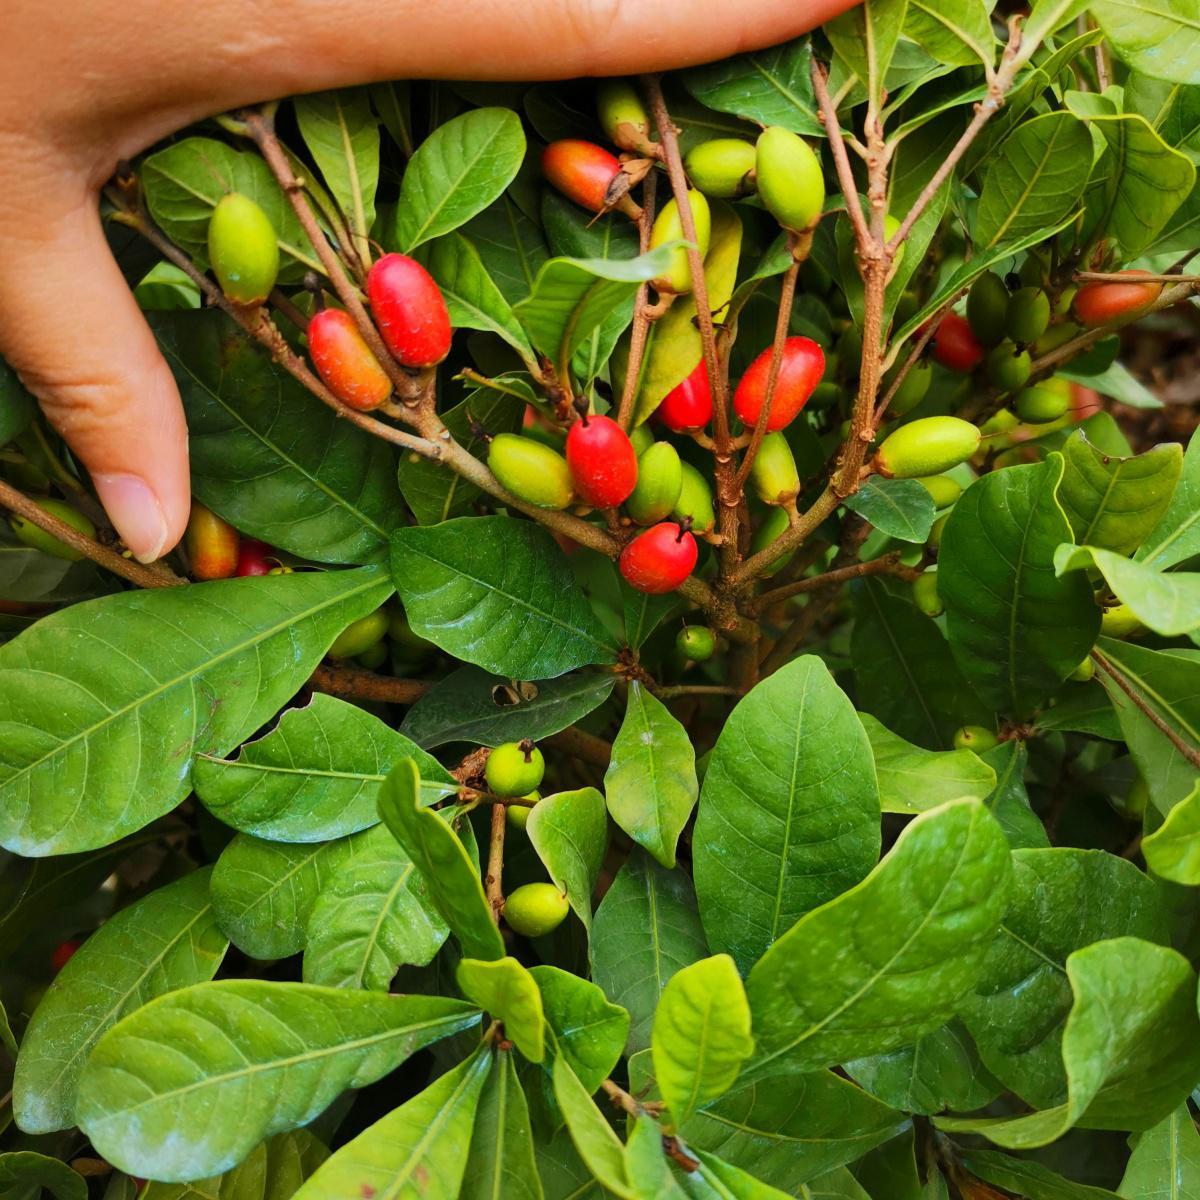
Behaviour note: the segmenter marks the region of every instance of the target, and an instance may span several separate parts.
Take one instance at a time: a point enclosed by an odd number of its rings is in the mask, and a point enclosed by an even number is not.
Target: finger
[[[0,350],[41,403],[43,410],[90,473],[100,499],[124,542],[140,561],[154,561],[174,545],[185,528],[190,504],[186,428],[176,385],[110,253],[101,228],[94,199],[81,195],[79,206],[49,219],[12,219],[0,236],[0,310],[6,317],[0,328]]]

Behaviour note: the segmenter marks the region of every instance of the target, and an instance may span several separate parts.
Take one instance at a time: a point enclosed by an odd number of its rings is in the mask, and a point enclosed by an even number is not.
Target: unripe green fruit
[[[676,449],[669,442],[656,442],[639,457],[637,481],[633,491],[625,502],[626,509],[635,522],[642,525],[652,525],[670,516],[674,510],[682,489],[682,464]]]
[[[489,788],[494,794],[504,797],[524,796],[538,788],[544,776],[545,763],[541,752],[530,740],[502,744],[490,752],[485,768],[485,778]]]
[[[831,380],[824,380],[815,388],[808,402],[808,408],[815,411],[819,411],[835,406],[840,400],[842,394],[839,385]]]
[[[751,543],[751,553],[756,554],[765,549],[778,539],[790,526],[789,512],[783,508],[771,508],[754,534]],[[761,573],[765,578],[776,573],[791,560],[796,550],[792,550],[779,556]]]
[[[966,314],[970,326],[978,341],[985,346],[995,346],[1005,337],[1006,314],[1010,296],[1007,289],[998,275],[989,270],[979,277],[972,286],[968,294]]]
[[[538,440],[511,433],[500,433],[491,440],[488,452],[488,466],[501,484],[520,499],[543,508],[562,509],[570,504],[574,495],[574,487],[568,465],[564,457]]]
[[[597,110],[601,126],[609,140],[619,147],[632,152],[644,152],[649,144],[650,119],[637,91],[631,83],[623,79],[608,79],[600,82],[597,89]]]
[[[522,831],[526,829],[528,819],[533,807],[540,799],[540,793],[535,789],[520,799],[531,801],[529,805],[517,803],[507,805],[505,814],[507,825],[511,828]]]
[[[949,511],[941,515],[936,519],[931,527],[929,536],[927,540],[927,545],[935,551],[939,548],[946,524],[952,514]]]
[[[1078,325],[1070,321],[1061,321],[1051,326],[1033,345],[1034,353],[1039,357],[1052,351],[1079,335],[1082,331]]]
[[[892,416],[904,416],[920,404],[927,394],[932,380],[932,363],[922,358],[911,367],[893,396],[887,410]],[[885,393],[890,384],[890,378],[885,381]],[[901,368],[897,367],[892,376]]]
[[[553,931],[565,918],[569,910],[567,896],[551,883],[530,883],[517,888],[506,898],[503,911],[505,920],[512,930],[520,935],[533,938],[543,936]]]
[[[759,498],[769,505],[786,505],[794,501],[799,491],[799,476],[791,448],[782,432],[776,432],[764,436],[750,470],[750,479]]]
[[[938,592],[936,571],[929,571],[924,573],[912,582],[912,590],[914,601],[919,610],[931,618],[939,616],[945,610]]]
[[[1055,317],[1064,317],[1069,313],[1079,289],[1077,285],[1071,285],[1062,289],[1053,307]]]
[[[700,143],[692,147],[684,158],[684,164],[691,184],[707,196],[724,199],[735,199],[752,193],[755,189],[756,147],[752,144],[737,138],[719,138]]]
[[[955,479],[943,474],[917,477],[917,481],[923,485],[929,493],[933,501],[935,508],[939,510],[951,507],[962,496],[963,488]]]
[[[654,436],[648,424],[645,423],[630,431],[628,436],[635,452],[639,457],[647,451],[655,442]]]
[[[357,662],[366,669],[373,671],[380,667],[388,658],[388,651],[386,639],[381,639],[362,653],[356,656]]]
[[[1144,777],[1140,773],[1134,776],[1124,801],[1124,812],[1131,819],[1141,820],[1144,816],[1150,800],[1150,791]]]
[[[875,462],[880,473],[893,478],[912,478],[943,473],[967,460],[975,453],[980,441],[980,429],[968,422],[952,416],[936,416],[916,420],[900,427],[886,438],[876,454]]]
[[[1012,341],[1023,346],[1036,342],[1048,329],[1050,317],[1050,304],[1048,296],[1040,287],[1023,287],[1011,296],[1007,306],[1005,320],[1005,332]]]
[[[334,641],[327,652],[327,656],[334,659],[357,657],[370,649],[387,634],[389,619],[386,609],[381,608],[349,625]]]
[[[884,216],[884,240],[889,243],[900,229],[901,222],[889,213]],[[906,241],[898,247],[893,260],[894,268],[898,268],[904,258],[906,250]]]
[[[989,418],[981,427],[981,434],[986,437],[990,437],[1010,432],[1020,424],[1019,420],[1014,413],[1007,409],[1000,409]]]
[[[705,662],[713,656],[716,646],[716,639],[712,629],[700,626],[689,626],[679,631],[676,640],[676,649],[685,659],[695,662]]]
[[[1071,673],[1068,678],[1072,681],[1079,682],[1088,682],[1095,676],[1095,664],[1093,659],[1088,655]]]
[[[61,541],[24,518],[14,514],[9,521],[14,535],[22,544],[57,558],[72,562],[81,560],[84,556],[82,552]],[[95,527],[87,517],[62,501],[50,498],[38,499],[38,506],[89,538],[95,538]]]
[[[987,360],[987,372],[989,380],[995,388],[1008,392],[1014,392],[1023,387],[1031,374],[1032,360],[1027,350],[1017,348],[1012,342],[1004,340],[989,353]]]
[[[1115,638],[1124,638],[1144,630],[1145,626],[1127,605],[1120,604],[1103,611],[1101,619],[1101,633],[1105,636]]]
[[[1015,409],[1020,420],[1032,424],[1043,424],[1057,420],[1066,414],[1070,407],[1071,397],[1070,381],[1056,377],[1052,377],[1025,388],[1016,398]]]
[[[715,513],[711,486],[701,473],[689,463],[681,462],[682,478],[680,494],[672,514],[676,520],[681,522],[690,517],[692,531],[698,534],[708,532],[715,523]]]
[[[651,283],[659,293],[682,294],[691,292],[693,284],[686,247],[678,246],[671,252],[669,268]],[[672,197],[655,219],[648,247],[653,250],[668,243],[686,240],[677,203]],[[701,192],[691,188],[687,194],[695,225],[696,241],[701,259],[707,254],[711,236],[711,215],[707,200]]]
[[[953,737],[953,745],[955,749],[969,749],[978,754],[982,754],[998,745],[1000,741],[993,731],[981,726],[967,725],[957,730]]]
[[[234,192],[224,196],[215,207],[208,227],[208,257],[224,294],[236,304],[247,306],[262,303],[274,287],[279,269],[279,252],[276,232],[263,209],[247,196]]]
[[[771,126],[761,133],[756,144],[756,179],[759,195],[765,207],[784,229],[799,232],[809,229],[821,215],[826,195],[824,178],[819,157],[806,142],[796,134],[780,126]]]

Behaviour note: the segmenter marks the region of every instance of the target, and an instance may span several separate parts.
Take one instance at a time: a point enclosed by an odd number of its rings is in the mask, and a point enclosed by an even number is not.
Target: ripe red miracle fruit
[[[637,455],[628,436],[610,417],[591,415],[576,420],[570,428],[566,441],[566,459],[576,491],[585,503],[597,508],[615,507],[625,501],[633,491],[637,480]]]
[[[674,432],[686,432],[704,428],[712,418],[713,402],[706,363],[702,358],[696,368],[663,399],[655,413],[659,422]]]
[[[675,522],[661,522],[636,537],[626,545],[619,559],[619,570],[626,582],[636,590],[650,594],[663,594],[676,590],[693,573],[698,557],[698,547],[694,536]]]
[[[432,366],[442,361],[449,352],[451,341],[451,324],[445,300],[437,284],[422,265],[406,255],[390,252],[375,262],[367,277],[367,291],[371,309],[384,344],[403,365],[416,368]]]
[[[825,367],[824,353],[819,345],[807,337],[793,336],[785,341],[778,375],[766,427],[767,432],[776,432],[786,427],[799,415],[823,376]],[[765,400],[773,350],[769,346],[751,364],[738,383],[733,402],[735,413],[747,427],[755,426]]]

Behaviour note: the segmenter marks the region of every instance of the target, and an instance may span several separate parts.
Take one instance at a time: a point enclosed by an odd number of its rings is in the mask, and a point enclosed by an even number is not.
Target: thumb
[[[186,426],[176,385],[106,243],[94,195],[84,193],[65,211],[21,217],[11,213],[0,236],[0,313],[0,349],[77,457],[86,466],[106,511],[129,550],[142,562],[153,561],[174,546],[185,529],[190,505]],[[45,197],[63,193],[62,180],[53,180],[41,191]]]

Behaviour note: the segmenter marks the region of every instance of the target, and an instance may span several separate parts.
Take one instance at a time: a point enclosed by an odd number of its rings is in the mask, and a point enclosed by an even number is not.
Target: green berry
[[[1014,392],[1023,387],[1029,378],[1032,368],[1032,360],[1028,350],[1020,349],[1012,342],[1004,340],[989,353],[986,363],[988,378],[992,385],[998,389],[1007,392]]]
[[[750,478],[756,493],[763,502],[773,506],[790,504],[798,496],[800,483],[797,469],[791,448],[782,432],[776,432],[765,435],[750,469]]]
[[[652,285],[659,293],[678,294],[690,293],[693,285],[687,250],[684,246],[677,246],[670,252],[670,264],[665,272],[652,281]],[[648,247],[652,250],[669,243],[687,241],[676,200],[672,197],[655,219]],[[711,232],[711,216],[708,202],[701,192],[691,188],[687,194],[696,230],[696,241],[701,259],[707,254]]]
[[[979,277],[972,286],[968,295],[966,310],[967,320],[978,341],[985,346],[995,346],[1005,337],[1006,314],[1009,301],[1009,293],[1003,282],[996,273],[989,271]]]
[[[214,272],[225,295],[236,304],[247,306],[261,304],[274,287],[279,269],[279,252],[276,232],[263,209],[247,196],[234,192],[224,196],[215,207],[208,227],[208,256]]]
[[[645,423],[630,431],[628,435],[636,453],[639,457],[647,451],[655,442],[654,436],[648,424]]]
[[[814,390],[806,406],[811,410],[818,411],[833,407],[839,403],[842,393],[840,386],[832,380],[823,380]]]
[[[1024,346],[1034,343],[1047,331],[1050,319],[1050,304],[1048,296],[1040,287],[1022,287],[1010,297],[1005,314],[1005,332],[1010,339],[1019,345]]]
[[[515,933],[528,937],[540,937],[552,932],[565,918],[569,910],[567,896],[551,883],[530,883],[517,888],[506,898],[503,912],[505,920]]]
[[[1068,678],[1072,681],[1079,682],[1088,682],[1095,676],[1095,664],[1093,659],[1089,655],[1072,671]]]
[[[946,524],[951,515],[951,512],[945,512],[936,519],[931,528],[929,536],[927,540],[927,545],[935,551],[939,548]]]
[[[1120,604],[1103,611],[1101,621],[1101,633],[1105,636],[1115,638],[1124,638],[1141,631],[1146,627],[1126,604]]]
[[[366,669],[373,671],[381,667],[388,657],[388,650],[385,638],[381,639],[365,651],[357,656],[358,663]]]
[[[915,363],[905,376],[892,398],[887,410],[890,415],[899,417],[906,415],[920,404],[927,394],[932,380],[932,363],[928,360],[922,359]],[[884,388],[885,392],[890,385],[891,379],[901,368],[897,367],[885,381]]]
[[[485,778],[489,788],[494,794],[504,797],[513,797],[526,795],[539,787],[543,779],[545,766],[543,755],[530,739],[519,742],[501,744],[490,752],[485,768]]]
[[[373,647],[388,633],[389,617],[386,609],[381,608],[350,624],[334,641],[327,652],[328,657],[335,659],[353,658],[365,653]]]
[[[789,528],[790,520],[788,510],[777,507],[770,509],[754,534],[751,543],[751,553],[756,554],[771,545]],[[761,573],[765,578],[778,572],[796,554],[794,550],[780,555]]]
[[[980,441],[980,429],[968,422],[952,416],[936,416],[916,420],[898,428],[886,438],[878,450],[875,461],[880,473],[892,478],[910,478],[940,474],[967,460],[975,453]]]
[[[675,519],[681,522],[690,517],[692,531],[698,534],[710,531],[715,523],[715,514],[711,487],[700,471],[687,462],[682,462],[682,481],[680,494],[672,514]]]
[[[1014,413],[1007,409],[1000,409],[995,413],[980,427],[982,435],[988,437],[1009,433],[1019,425],[1020,421]]]
[[[1069,411],[1071,397],[1069,381],[1056,377],[1052,377],[1025,388],[1017,397],[1015,404],[1016,414],[1021,421],[1032,424],[1044,424],[1060,419]]]
[[[737,199],[755,191],[756,148],[753,144],[736,138],[720,138],[699,143],[690,149],[683,160],[689,179],[694,187],[710,197],[725,199]]]
[[[765,207],[784,229],[799,232],[809,229],[821,215],[826,195],[823,171],[818,156],[806,142],[796,134],[780,126],[772,126],[764,130],[758,139],[756,147],[756,172],[758,192]]]
[[[506,822],[510,828],[517,830],[524,831],[533,808],[540,799],[540,793],[535,790],[520,798],[531,802],[527,804],[514,803],[506,806]]]
[[[982,754],[998,745],[999,740],[993,731],[981,726],[967,725],[957,730],[953,737],[953,744],[955,749],[969,749],[978,754]]]
[[[704,662],[712,657],[716,648],[716,637],[710,628],[699,626],[687,626],[678,633],[676,640],[676,649],[685,659],[695,662]]]
[[[566,459],[548,446],[531,438],[511,433],[501,433],[492,438],[488,451],[488,465],[501,484],[520,499],[542,508],[563,509],[571,503],[574,495],[573,483]]]
[[[671,515],[678,501],[682,486],[682,465],[678,453],[669,442],[655,442],[639,457],[637,481],[633,491],[626,501],[626,509],[635,522],[642,525],[653,525]]]
[[[83,553],[61,541],[24,518],[14,514],[10,521],[14,536],[24,545],[60,559],[68,561],[79,561],[84,557]],[[95,527],[88,518],[64,502],[50,498],[38,499],[39,506],[89,538],[95,538]]]
[[[940,510],[948,508],[955,504],[962,494],[963,488],[955,479],[943,474],[917,477],[917,481],[923,485],[930,494],[933,500],[935,509]]]
[[[637,153],[645,153],[650,143],[650,118],[637,91],[629,81],[624,79],[609,79],[600,82],[597,89],[597,110],[601,126],[609,140],[622,149]]]
[[[940,598],[937,586],[937,577],[935,571],[928,571],[919,576],[913,581],[912,590],[914,601],[919,610],[929,617],[937,617],[945,610]]]

